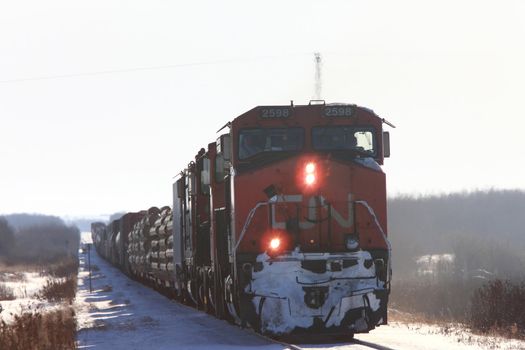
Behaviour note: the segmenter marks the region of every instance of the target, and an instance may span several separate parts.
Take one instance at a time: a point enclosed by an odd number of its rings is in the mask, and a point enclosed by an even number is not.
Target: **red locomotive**
[[[174,198],[172,212],[167,208],[162,216],[157,208],[122,218],[120,236],[129,238],[121,244],[115,240],[119,233],[106,234],[105,239],[97,239],[99,252],[117,255],[120,268],[134,277],[147,280],[166,290],[174,290],[178,298],[190,302],[220,318],[229,318],[240,325],[248,325],[261,333],[276,336],[293,334],[313,330],[317,333],[345,335],[368,331],[387,322],[387,306],[391,280],[390,251],[386,228],[386,196],[385,175],[380,166],[389,154],[389,138],[382,128],[384,121],[371,110],[356,105],[313,103],[300,106],[259,106],[241,115],[225,126],[230,131],[200,151],[173,185]],[[121,253],[111,253],[105,244],[122,249]]]

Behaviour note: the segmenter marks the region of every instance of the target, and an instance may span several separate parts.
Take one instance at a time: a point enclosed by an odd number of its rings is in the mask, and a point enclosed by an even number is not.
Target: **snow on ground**
[[[6,300],[0,302],[2,306],[3,310],[0,314],[0,319],[8,323],[13,322],[15,315],[20,315],[25,312],[47,312],[59,308],[60,305],[36,298],[38,293],[46,283],[48,276],[42,276],[37,272],[24,272],[22,273],[2,273],[1,283],[12,290],[16,300]]]
[[[512,340],[496,337],[489,337],[474,335],[463,329],[449,329],[446,331],[442,328],[430,325],[412,324],[406,324],[397,322],[393,322],[386,326],[382,326],[372,331],[368,334],[356,334],[354,343],[350,344],[332,344],[298,345],[303,349],[315,349],[348,350],[353,349],[402,350],[483,350],[490,349],[521,350],[525,349],[525,342],[516,340]]]
[[[475,335],[463,328],[457,327],[450,327],[446,328],[433,325],[410,323],[394,322],[390,322],[388,326],[381,326],[367,334],[356,334],[354,344],[331,344],[299,345],[303,349],[320,349],[343,350],[356,349],[355,346],[361,345],[366,349],[389,350],[397,349],[420,350],[486,350],[490,349],[513,350],[521,350],[525,349],[525,342],[497,337]]]
[[[236,349],[281,350],[286,349],[284,345],[277,344],[206,314],[177,303],[138,283],[129,279],[118,270],[97,256],[94,248],[91,252],[91,263],[100,269],[92,274],[93,293],[89,292],[87,265],[87,256],[82,254],[79,275],[79,289],[76,300],[77,318],[79,325],[78,341],[79,349],[114,350],[150,349]],[[504,350],[525,349],[525,342],[492,337],[486,337],[474,335],[462,329],[444,328],[436,326],[393,322],[388,326],[381,326],[367,334],[358,334],[354,343],[302,345],[297,346],[304,349],[359,350],[367,349],[386,350],[398,349],[419,350],[451,350],[462,349],[473,350],[500,349]]]
[[[500,349],[512,350],[525,349],[525,342],[516,340],[512,340],[496,337],[483,336],[475,335],[462,328],[451,328],[445,329],[434,325],[408,324],[396,322],[392,322],[389,326],[385,327],[381,326],[368,334],[356,335],[356,339],[364,342],[368,342],[385,345],[385,349],[407,349],[430,350],[450,350],[463,349],[467,350]]]
[[[254,334],[241,329],[226,322],[172,301],[156,292],[129,279],[118,270],[97,256],[94,248],[91,252],[91,264],[99,266],[99,271],[92,272],[92,282],[93,292],[89,293],[89,280],[87,268],[87,256],[81,256],[79,279],[79,289],[75,303],[79,331],[77,337],[79,349],[115,350],[148,349],[239,349],[252,348],[260,350],[281,350],[286,348],[281,345],[273,343]]]
[[[12,290],[16,298],[26,298],[31,297],[38,293],[39,290],[45,285],[47,280],[47,276],[42,276],[37,272],[26,272],[22,273],[5,273],[4,275],[6,280],[1,283]]]

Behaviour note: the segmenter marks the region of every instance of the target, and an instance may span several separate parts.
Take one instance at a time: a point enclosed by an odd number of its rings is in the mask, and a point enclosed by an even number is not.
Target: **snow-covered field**
[[[81,255],[79,278],[79,289],[76,300],[77,318],[79,329],[77,337],[80,349],[112,350],[151,349],[238,349],[281,350],[289,347],[264,339],[250,331],[244,330],[168,299],[152,290],[129,279],[118,270],[97,256],[96,251],[91,249],[91,263],[100,269],[92,274],[93,292],[89,293],[89,287],[86,255]],[[449,329],[445,331],[441,327],[417,324],[407,324],[393,321],[389,326],[382,326],[367,334],[356,335],[356,339],[353,343],[302,345],[293,346],[305,349],[371,349],[384,350],[395,349],[422,350],[467,349],[471,350],[492,349],[525,349],[525,342],[489,337],[476,336],[463,329]]]
[[[13,321],[15,315],[20,315],[25,312],[30,312],[49,311],[57,308],[57,305],[37,298],[38,293],[46,283],[47,279],[47,276],[42,276],[37,272],[22,272],[18,273],[1,273],[2,284],[12,290],[16,300],[6,300],[0,302],[2,306],[3,310],[0,314],[0,319],[7,323],[9,323]]]

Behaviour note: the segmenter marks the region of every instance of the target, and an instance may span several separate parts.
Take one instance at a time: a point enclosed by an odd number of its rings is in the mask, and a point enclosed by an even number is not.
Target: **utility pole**
[[[92,292],[92,280],[91,271],[90,256],[91,244],[87,244],[88,256],[88,262],[89,280],[89,288],[91,294]]]

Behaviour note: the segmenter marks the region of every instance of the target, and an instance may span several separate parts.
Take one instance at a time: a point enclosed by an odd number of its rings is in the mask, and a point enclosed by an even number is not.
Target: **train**
[[[381,165],[390,154],[390,136],[384,125],[395,127],[370,109],[353,104],[312,101],[304,105],[257,106],[222,126],[216,141],[199,150],[185,168],[178,173],[172,185],[173,205],[128,213],[108,224],[97,222],[91,225],[93,241],[98,253],[129,276],[198,309],[272,337],[311,335],[352,337],[356,333],[368,332],[378,326],[387,324],[387,308],[391,285],[391,248],[387,234],[386,177]]]

